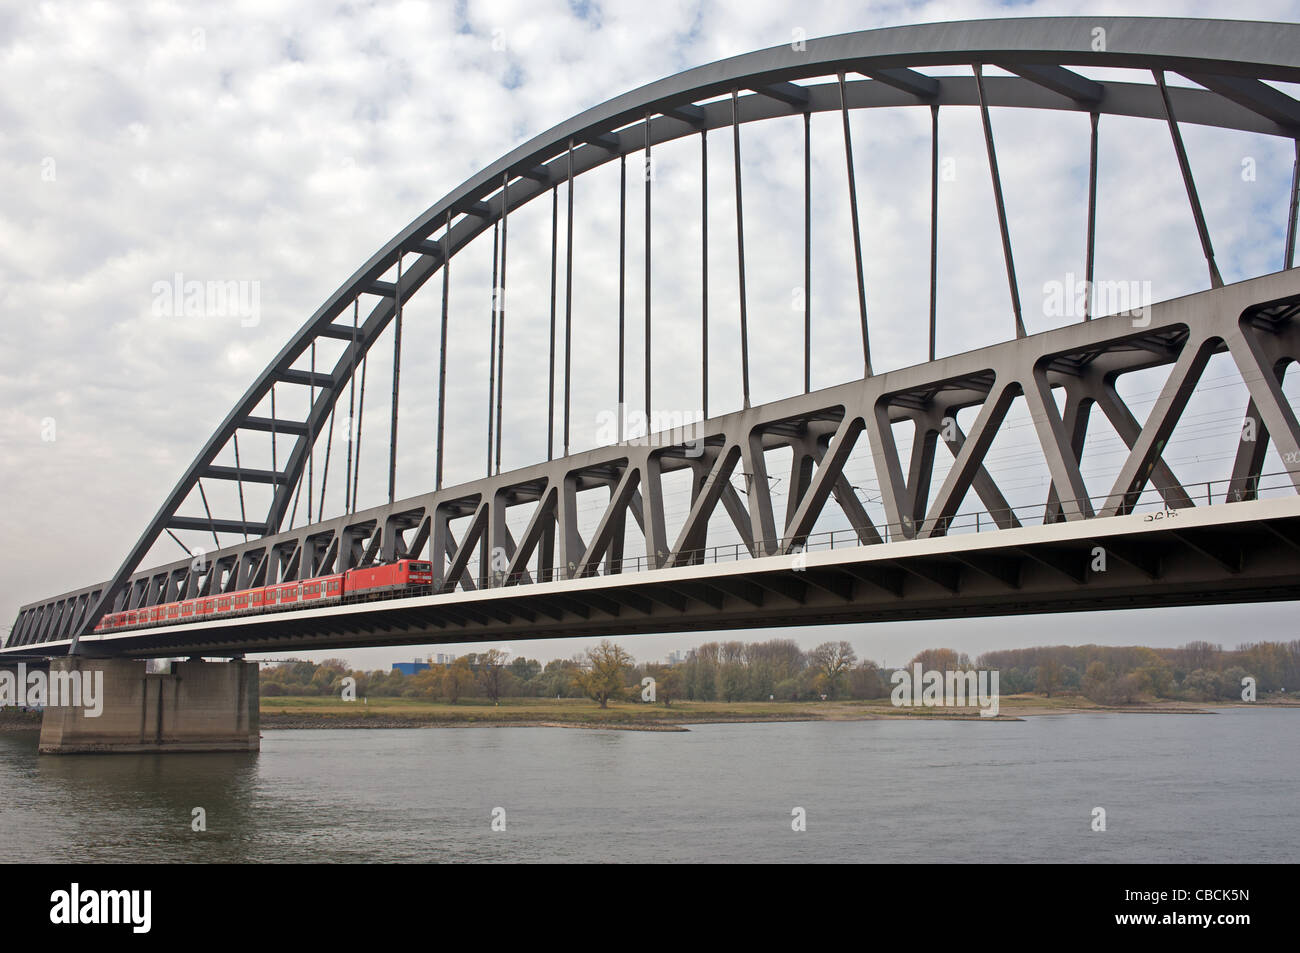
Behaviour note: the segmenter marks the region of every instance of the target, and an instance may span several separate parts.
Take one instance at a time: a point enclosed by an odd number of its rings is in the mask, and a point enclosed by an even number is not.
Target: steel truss
[[[131,578],[128,605],[138,607],[299,579],[427,553],[434,564],[435,593],[464,592],[702,564],[707,560],[709,521],[724,512],[743,540],[743,558],[793,554],[805,548],[830,498],[836,501],[862,547],[945,536],[968,493],[975,492],[998,529],[1016,529],[1023,523],[983,464],[1013,398],[1023,395],[1033,418],[1039,451],[1052,481],[1041,519],[1045,525],[1129,514],[1150,483],[1171,511],[1200,506],[1160,455],[1211,356],[1230,354],[1250,394],[1239,450],[1216,503],[1255,500],[1264,453],[1271,440],[1284,460],[1300,460],[1300,426],[1281,388],[1283,372],[1300,354],[1300,273],[1292,270],[1157,304],[1141,317],[1109,316],[744,410],[646,440],[624,442],[225,548],[201,566],[186,559]],[[1090,500],[1078,468],[1092,408],[1103,413],[1130,451],[1106,496]],[[93,587],[22,611],[9,648],[64,641],[76,630],[77,613],[98,596]],[[852,452],[865,439],[880,481],[887,523],[875,525],[843,472]],[[1167,366],[1169,375],[1145,423],[1140,424],[1115,388],[1121,374]],[[662,478],[682,469],[691,474],[691,510],[671,539],[666,527]],[[767,456],[785,449],[792,451],[786,511],[778,514],[769,489]],[[577,494],[594,488],[608,494],[591,538],[582,538],[577,519]],[[954,460],[941,487],[930,487],[933,457],[942,442]],[[892,427],[902,420],[913,428],[912,451],[905,466]],[[625,529],[634,521],[644,539],[644,556],[624,553]],[[507,525],[507,511],[527,507],[527,528],[517,540]],[[959,410],[980,408],[968,435],[955,423]],[[1292,489],[1300,489],[1300,466],[1284,475]],[[749,491],[742,497],[731,478],[743,473]],[[1052,393],[1065,392],[1061,409]]]

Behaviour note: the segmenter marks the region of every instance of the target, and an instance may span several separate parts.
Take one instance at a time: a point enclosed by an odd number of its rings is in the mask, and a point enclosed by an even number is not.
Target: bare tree
[[[856,653],[849,642],[844,641],[822,643],[810,652],[810,660],[819,673],[827,688],[827,694],[834,696],[842,675],[850,669],[857,661]]]
[[[495,704],[499,704],[503,669],[508,659],[508,653],[494,648],[479,655],[478,660],[480,668],[479,678],[485,694]]]

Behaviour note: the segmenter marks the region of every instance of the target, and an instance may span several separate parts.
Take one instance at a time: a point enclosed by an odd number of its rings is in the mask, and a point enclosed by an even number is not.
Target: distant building
[[[420,671],[430,668],[428,661],[401,662],[393,663],[392,668],[395,671],[399,671],[408,676],[413,675]]]
[[[454,663],[456,659],[456,655],[439,653],[435,657],[436,664],[443,665],[450,665]]]
[[[672,666],[683,664],[686,660],[686,653],[678,651],[673,651],[668,654],[667,659],[667,665]]]

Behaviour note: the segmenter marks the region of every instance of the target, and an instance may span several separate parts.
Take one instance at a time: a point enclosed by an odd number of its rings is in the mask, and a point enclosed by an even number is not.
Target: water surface
[[[1197,715],[1084,714],[1031,718],[1022,722],[896,721],[702,725],[683,733],[492,727],[349,730],[266,730],[260,754],[37,756],[32,733],[0,735],[0,856],[4,861],[177,862],[705,861],[892,862],[1291,862],[1300,850],[1295,791],[1300,787],[1300,712],[1262,708]],[[190,830],[194,807],[206,809],[207,832]],[[1107,831],[1091,831],[1092,811],[1106,810]],[[794,807],[805,808],[807,830],[791,830]],[[493,810],[504,808],[505,831],[492,831]]]

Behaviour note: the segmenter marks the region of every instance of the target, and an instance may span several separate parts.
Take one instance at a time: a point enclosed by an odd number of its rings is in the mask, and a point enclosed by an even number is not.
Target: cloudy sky
[[[806,37],[911,23],[985,17],[1124,13],[1113,5],[1063,3],[599,2],[340,3],[330,10],[299,0],[223,3],[31,3],[0,8],[0,534],[0,619],[12,621],[20,604],[107,578],[202,444],[270,359],[348,275],[441,195],[523,141],[608,98],[692,66]],[[929,110],[895,109],[852,118],[875,370],[882,371],[926,358]],[[802,284],[802,121],[794,118],[746,126],[742,145],[754,402],[801,391],[802,318],[791,297]],[[1166,129],[1144,120],[1102,119],[1097,279],[1146,282],[1155,301],[1206,288],[1204,263]],[[1032,333],[1078,319],[1050,313],[1044,285],[1083,273],[1088,128],[1084,114],[1023,115],[993,111],[1026,324]],[[806,644],[848,637],[864,656],[895,663],[934,643],[970,652],[1053,641],[1178,645],[1192,639],[1295,638],[1291,606],[1260,606],[825,628],[783,632]],[[1002,340],[1013,330],[978,111],[943,111],[938,350],[943,355]],[[656,153],[653,225],[656,411],[699,411],[699,144],[695,136]],[[1292,162],[1291,142],[1190,126],[1183,131],[1225,281],[1278,270]],[[595,446],[616,403],[617,162],[579,178],[575,192],[573,449]],[[511,216],[503,462],[507,470],[545,458],[551,203],[547,197]],[[835,115],[814,116],[813,387],[852,380],[861,370],[841,128]],[[484,472],[491,242],[482,238],[456,259],[451,296],[447,481],[469,481]],[[711,414],[740,406],[731,138],[720,131],[710,136]],[[402,355],[400,497],[432,489],[439,281],[407,304]],[[1214,361],[1169,455],[1184,481],[1226,477],[1245,400],[1230,362]],[[362,507],[385,500],[392,339],[376,345],[358,489]],[[1031,451],[1032,429],[1017,409],[989,462],[1013,502],[1042,503],[1047,482]],[[639,171],[629,162],[628,393],[640,395],[643,226]],[[168,310],[169,288],[188,281],[238,283],[255,307],[191,315]],[[1103,493],[1123,457],[1102,425],[1084,455],[1091,492]],[[635,656],[653,660],[711,635],[629,638]],[[1141,419],[1163,378],[1133,374],[1121,389]],[[325,513],[342,509],[343,423],[333,445]],[[1144,3],[1143,15],[1216,16],[1222,4]],[[582,641],[512,643],[512,652],[545,658],[572,655]],[[355,663],[374,667],[428,651],[400,649],[346,652]],[[1254,19],[1296,21],[1300,3],[1253,3]],[[270,442],[242,441],[245,466],[270,467]],[[238,501],[213,489],[213,506],[236,517]],[[182,555],[166,536],[151,561]],[[870,500],[874,476],[850,470]],[[287,393],[279,413],[302,416]],[[250,490],[250,512],[266,505]]]

